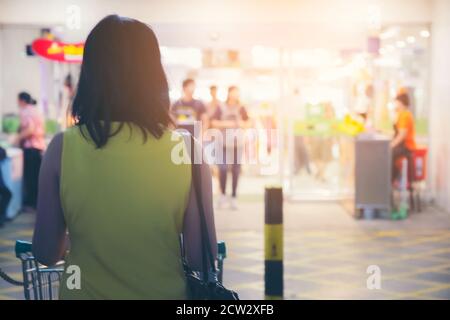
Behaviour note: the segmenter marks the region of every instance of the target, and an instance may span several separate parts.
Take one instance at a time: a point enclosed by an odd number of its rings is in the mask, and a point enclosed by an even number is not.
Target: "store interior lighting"
[[[429,38],[430,36],[430,32],[427,30],[425,29],[420,32],[420,36],[424,38]]]

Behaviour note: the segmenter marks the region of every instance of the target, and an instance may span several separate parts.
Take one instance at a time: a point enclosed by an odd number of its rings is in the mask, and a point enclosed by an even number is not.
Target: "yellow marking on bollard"
[[[265,300],[283,300],[283,297],[281,296],[277,296],[265,295]]]
[[[283,224],[265,224],[265,260],[274,261],[283,261]]]

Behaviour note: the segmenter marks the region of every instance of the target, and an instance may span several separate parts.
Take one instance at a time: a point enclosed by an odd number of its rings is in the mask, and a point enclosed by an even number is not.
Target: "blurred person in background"
[[[3,227],[4,224],[7,219],[7,211],[12,195],[11,191],[9,189],[6,185],[3,177],[3,173],[1,169],[0,172],[0,227]],[[4,161],[6,159],[7,155],[6,151],[4,148],[0,147],[0,163]]]
[[[216,85],[211,85],[209,89],[210,93],[211,99],[207,105],[206,109],[207,111],[208,117],[209,117],[213,116],[217,109],[221,107],[222,103],[219,99],[218,100],[217,93],[218,89]]]
[[[61,116],[65,119],[61,119],[65,128],[73,126],[75,123],[73,118],[71,115],[71,109],[70,107],[72,103],[73,99],[75,95],[75,87],[73,83],[72,75],[70,74],[71,73],[67,74],[64,80],[64,89],[62,97],[62,102],[61,104],[62,110],[65,110],[65,113]]]
[[[399,177],[400,172],[396,162],[401,158],[409,156],[412,150],[414,150],[416,146],[415,137],[415,127],[413,113],[409,110],[410,100],[407,93],[399,93],[395,99],[396,120],[394,126],[394,137],[390,145],[392,149],[392,181],[396,181]]]
[[[201,163],[201,180],[202,204],[195,202],[195,189],[191,187],[191,164],[176,164],[172,157],[172,151],[185,137],[174,130],[169,112],[169,92],[167,80],[162,66],[158,40],[148,25],[133,19],[111,15],[101,20],[90,33],[86,41],[78,88],[72,107],[72,114],[76,121],[76,125],[55,136],[47,149],[41,168],[39,194],[37,216],[33,239],[33,253],[37,260],[46,265],[52,265],[64,257],[66,266],[77,265],[81,271],[81,289],[71,289],[64,285],[60,285],[60,299],[187,299],[187,285],[183,269],[179,238],[183,234],[184,251],[189,268],[201,271],[202,259],[199,205],[203,206],[211,245],[216,243],[212,201],[211,175],[207,163]],[[61,284],[66,284],[70,274],[64,272]],[[70,250],[65,253],[70,239]]]
[[[205,151],[205,155],[211,157],[206,160],[210,164],[216,163],[216,159],[214,150],[218,142],[214,141],[213,132],[206,130],[205,126],[203,129],[205,129],[203,137],[203,146]],[[209,90],[211,99],[206,106],[206,112],[208,119],[208,126],[210,126],[210,120],[217,110],[222,106],[222,102],[218,99],[217,94],[218,89],[216,85],[210,85]],[[218,176],[218,171],[216,166],[212,166],[211,169],[213,176]]]
[[[36,106],[36,102],[28,92],[21,92],[18,96],[20,126],[17,139],[17,142],[23,151],[24,166],[23,175],[24,186],[23,189],[23,207],[24,211],[33,211],[36,209],[38,189],[38,184],[39,170],[41,165],[42,155],[45,148],[45,124],[43,116]]]
[[[182,86],[183,93],[181,98],[172,104],[171,111],[176,121],[177,127],[186,129],[192,134],[194,134],[193,127],[192,127],[195,121],[201,121],[203,127],[207,128],[208,124],[208,117],[204,103],[200,100],[194,98],[195,88],[195,82],[192,78],[188,78],[183,81]]]
[[[243,149],[243,139],[233,139],[234,141],[227,140],[227,135],[232,136],[235,134],[235,130],[248,128],[250,124],[249,117],[246,108],[241,104],[239,96],[240,94],[238,86],[230,86],[228,89],[228,94],[226,102],[218,108],[211,117],[211,126],[222,130],[222,159],[217,159],[218,163],[220,191],[221,193],[218,203],[218,208],[222,208],[227,201],[232,209],[237,209],[236,199],[238,182],[241,168],[241,157]],[[231,198],[226,197],[227,176],[229,171],[231,171],[232,179],[232,187]]]
[[[71,102],[75,95],[75,90],[73,82],[72,76],[69,72],[65,77],[64,81],[65,95],[66,95],[65,100],[65,105],[70,105]]]
[[[309,137],[310,151],[310,155],[311,159],[315,166],[315,177],[318,181],[322,183],[326,183],[327,179],[326,175],[328,166],[333,158],[332,151],[334,140],[330,130],[331,125],[328,125],[328,129],[323,132],[319,130],[315,136]],[[323,102],[323,112],[322,121],[329,122],[335,119],[335,115],[334,108],[331,102]]]

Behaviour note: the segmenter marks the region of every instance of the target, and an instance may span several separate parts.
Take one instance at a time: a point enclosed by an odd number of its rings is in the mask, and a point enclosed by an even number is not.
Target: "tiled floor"
[[[285,203],[284,269],[285,299],[450,299],[450,215],[433,209],[429,209],[419,214],[414,214],[406,220],[400,221],[377,220],[373,221],[359,221],[351,219],[340,206],[334,203]],[[260,299],[264,297],[263,224],[263,204],[261,199],[241,200],[238,211],[221,210],[216,212],[216,222],[219,238],[225,240],[228,248],[228,257],[225,263],[224,285],[237,290],[243,299]],[[0,267],[16,278],[21,278],[18,262],[13,253],[14,239],[30,239],[34,216],[24,214],[0,231]],[[366,284],[368,276],[366,270],[369,265],[377,265],[381,271],[381,289],[369,290]],[[23,295],[20,287],[13,287],[0,280],[0,299],[21,299]]]
[[[394,234],[375,232],[360,233],[356,232],[311,232],[304,234],[289,232],[285,235],[285,255],[284,260],[285,298],[292,299],[450,299],[450,260],[447,255],[450,251],[450,230],[435,230],[429,233],[401,231]],[[224,283],[241,293],[242,298],[263,298],[263,264],[262,235],[255,232],[237,232],[222,235],[231,251],[226,265]],[[381,290],[368,290],[366,283],[368,276],[366,268],[371,265],[377,265],[381,271]]]
[[[34,215],[30,214],[23,214],[0,230],[0,267],[10,276],[18,280],[22,280],[22,275],[19,260],[15,257],[14,250],[15,240],[19,239],[24,240],[30,240],[32,236],[32,228],[34,221]],[[5,299],[23,299],[23,291],[22,287],[11,286],[0,278],[0,300]]]

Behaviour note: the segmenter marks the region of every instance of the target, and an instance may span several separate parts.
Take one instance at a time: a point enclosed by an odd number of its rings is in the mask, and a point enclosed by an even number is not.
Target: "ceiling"
[[[82,0],[0,0],[0,24],[24,24],[42,26],[59,26],[66,41],[82,41],[95,23],[105,15],[115,13],[136,18],[150,24],[157,34],[161,44],[166,46],[219,47],[240,49],[256,45],[303,48],[357,49],[365,47],[369,25],[374,22],[378,25],[427,23],[431,21],[431,1],[423,0],[262,0],[193,0],[187,1],[171,0],[159,1],[129,0],[125,1],[113,0],[98,0],[94,1]],[[76,5],[80,13],[80,28],[71,30],[66,27],[69,5]]]

